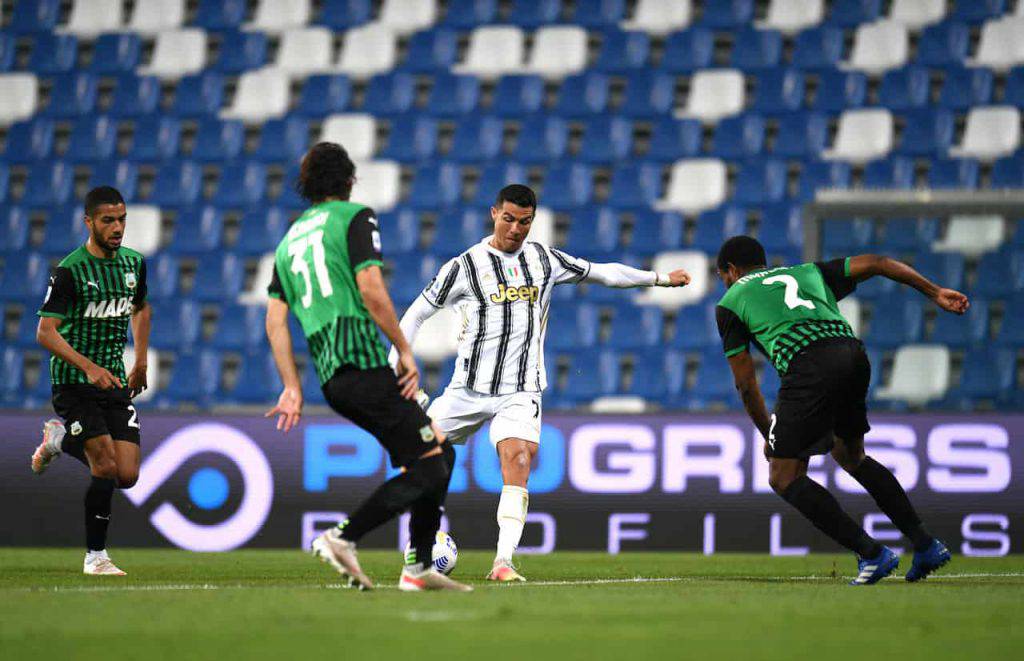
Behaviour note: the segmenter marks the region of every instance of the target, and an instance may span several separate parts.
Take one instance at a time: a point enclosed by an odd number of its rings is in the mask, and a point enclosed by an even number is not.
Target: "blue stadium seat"
[[[716,348],[719,342],[714,302],[708,302],[681,308],[676,318],[671,346],[686,351],[701,351]]]
[[[682,216],[673,212],[657,212],[649,208],[638,210],[634,212],[632,236],[628,249],[631,254],[647,257],[668,250],[675,250],[681,248],[684,230],[684,222]]]
[[[214,206],[192,206],[178,209],[173,228],[173,237],[166,250],[178,256],[199,257],[208,257],[211,253],[222,250],[224,242],[224,220],[222,211]]]
[[[6,200],[9,186],[10,172],[9,168],[6,163],[0,162],[0,204]]]
[[[16,333],[10,340],[9,345],[18,347],[23,350],[30,350],[37,349],[39,346],[37,339],[37,332],[40,317],[35,313],[40,303],[35,301],[35,305],[27,306],[24,308],[18,321]]]
[[[328,115],[345,111],[348,107],[351,96],[351,85],[349,79],[343,75],[329,75],[324,74],[311,76],[307,78],[301,90],[295,111],[309,117],[324,117]]]
[[[260,68],[266,64],[268,51],[268,40],[267,35],[261,32],[239,31],[230,31],[222,34],[217,58],[211,64],[212,69],[221,73],[237,75],[253,69]]]
[[[575,11],[571,22],[589,29],[599,29],[613,28],[625,17],[625,0],[583,0],[576,3]]]
[[[60,119],[71,119],[91,113],[95,106],[97,98],[97,78],[89,73],[68,73],[53,77],[49,104],[43,109],[41,114],[45,116]]]
[[[266,194],[266,185],[267,175],[266,166],[261,163],[249,161],[230,167],[226,166],[222,169],[221,176],[217,189],[212,199],[212,203],[222,208],[245,208],[262,202]]]
[[[642,209],[650,208],[661,195],[661,167],[655,164],[635,161],[629,164],[617,166],[612,172],[610,190],[607,201],[608,205],[618,209],[627,209],[631,208]]]
[[[89,179],[90,188],[106,185],[115,187],[129,203],[135,201],[138,182],[138,168],[133,162],[125,160],[106,160],[95,163],[91,168]]]
[[[619,248],[619,239],[621,231],[621,222],[617,213],[606,207],[592,208],[588,207],[577,211],[572,214],[566,244],[579,254],[586,255],[596,261],[602,261]]]
[[[38,375],[34,384],[29,391],[28,395],[23,399],[22,408],[39,408],[47,402],[52,400],[52,385],[49,368],[49,361],[43,360],[38,367]]]
[[[1003,13],[1007,11],[1005,0],[976,0],[972,2],[960,2],[956,3],[950,14],[951,19],[962,21],[969,23],[980,23],[993,18],[1000,17]]]
[[[1024,160],[1019,156],[1013,156],[997,160],[993,165],[991,175],[991,188],[1017,188],[1024,187]]]
[[[691,28],[670,35],[666,41],[661,63],[661,69],[671,73],[687,73],[711,67],[714,44],[714,34],[706,28]]]
[[[884,74],[878,92],[879,104],[892,110],[897,111],[922,107],[929,103],[929,94],[930,82],[928,69],[917,66],[910,66],[900,69],[890,70]]]
[[[253,158],[263,162],[296,162],[300,160],[309,143],[309,122],[304,118],[292,115],[281,119],[274,119],[268,120],[262,125],[258,145],[252,154]]]
[[[274,204],[283,208],[294,210],[305,210],[309,205],[308,201],[301,197],[296,189],[295,184],[298,180],[299,174],[299,164],[286,168],[283,185],[278,195],[274,200]]]
[[[886,278],[878,277],[874,277],[858,284],[856,291],[857,298],[874,301],[888,301],[891,299],[897,303],[902,299],[892,299],[892,298],[908,293],[902,290],[896,282]],[[845,257],[855,253],[849,251],[844,252],[834,252],[828,256],[831,258],[840,257]]]
[[[989,104],[992,98],[993,84],[993,74],[991,70],[983,68],[951,67],[945,67],[941,91],[939,95],[938,104],[943,108],[958,111],[965,111],[974,106]],[[1015,77],[1012,72],[1007,80],[1006,95],[1006,101],[1014,103]],[[1024,98],[1018,95],[1017,99]]]
[[[198,260],[197,267],[191,297],[202,302],[235,301],[240,293],[244,274],[244,268],[240,259],[232,253],[219,253],[217,259]]]
[[[563,209],[584,206],[591,201],[593,194],[593,172],[590,166],[574,162],[556,164],[549,167],[544,177],[542,187],[542,197],[545,205],[555,209]]]
[[[1006,304],[1003,321],[995,340],[998,345],[1004,347],[1018,348],[1024,344],[1024,297],[1018,289]]]
[[[851,170],[849,163],[839,162],[812,162],[805,163],[800,174],[799,189],[799,196],[801,200],[812,200],[816,190],[828,188],[848,188],[850,184]]]
[[[600,351],[596,356],[591,352],[582,352],[574,355],[569,367],[564,395],[569,400],[578,403],[587,402],[601,396],[614,394],[617,390],[620,373],[618,358],[614,352],[608,351]]]
[[[38,305],[46,291],[51,270],[49,262],[46,258],[37,253],[24,253],[8,255],[4,259],[2,280],[0,278],[0,298],[7,300],[16,300],[27,301],[31,305]]]
[[[531,116],[523,119],[518,136],[517,142],[512,154],[512,159],[525,164],[536,164],[556,160],[565,156],[568,145],[568,126],[564,119],[555,117]]]
[[[434,156],[437,149],[438,123],[436,119],[415,114],[410,114],[396,117],[392,120],[390,126],[390,131],[386,145],[380,152],[380,158],[405,162],[413,162],[425,160]]]
[[[527,171],[522,165],[512,162],[499,161],[485,165],[480,171],[480,175],[477,185],[477,189],[471,203],[478,207],[489,207],[494,204],[498,191],[510,182],[525,182],[527,178]],[[477,241],[481,237],[477,236]]]
[[[923,275],[933,281],[940,283],[946,287],[960,290],[964,288],[965,272],[965,257],[959,253],[924,253],[916,256],[914,260],[914,267]]]
[[[698,155],[701,151],[703,130],[699,121],[694,119],[684,119],[680,120],[669,117],[665,117],[654,121],[648,150],[643,156],[648,159],[663,162],[673,162],[680,159]]]
[[[977,297],[1004,299],[1012,296],[1015,292],[1024,291],[1024,252],[1005,249],[995,252],[988,253],[982,256],[977,267],[975,283],[971,293]],[[975,307],[972,301],[972,314]]]
[[[875,20],[879,17],[881,0],[834,0],[831,4],[831,10],[826,18],[828,24],[846,28],[855,27],[863,23],[867,23]]]
[[[644,399],[670,405],[672,401],[680,396],[685,386],[686,376],[686,359],[680,352],[659,349],[651,351],[641,351],[634,354],[632,377],[629,386],[620,394],[643,397]]]
[[[899,157],[893,157],[888,159],[881,159],[869,162],[866,166],[864,172],[863,185],[867,188],[889,188],[908,189],[914,186],[914,164],[910,159]]]
[[[782,161],[772,160],[746,162],[740,170],[736,178],[735,190],[733,198],[737,203],[758,205],[778,202],[784,198],[786,186],[786,164]]]
[[[745,213],[741,208],[731,205],[704,212],[697,217],[694,233],[690,243],[691,247],[711,254],[716,254],[726,238],[746,233],[747,218]]]
[[[443,73],[434,76],[434,83],[429,94],[425,111],[439,117],[454,118],[473,113],[479,104],[481,86],[480,79],[471,75],[463,75]]]
[[[921,300],[915,291],[910,294],[902,293],[884,300],[884,310],[876,304],[868,332],[863,338],[869,346],[876,348],[891,349],[904,344],[911,344],[920,341],[923,322],[923,310]]]
[[[607,346],[618,349],[632,349],[653,348],[662,344],[663,315],[659,307],[647,305],[640,306],[629,303],[613,307],[613,314]]]
[[[872,241],[872,225],[869,221],[855,220],[830,219],[821,225],[821,234],[825,253],[848,255],[863,252]]]
[[[118,76],[111,104],[107,111],[110,116],[117,118],[126,118],[148,116],[155,112],[160,100],[160,82],[158,78],[149,76],[136,76],[131,73]]]
[[[1016,362],[1014,352],[1003,349],[984,347],[969,351],[964,357],[962,373],[958,384],[954,385],[943,403],[960,403],[959,408],[966,410],[977,410],[977,405],[983,401],[998,404],[1010,403],[1015,392]]]
[[[193,24],[206,30],[219,31],[238,29],[245,17],[246,9],[246,0],[200,0]]]
[[[4,162],[14,164],[26,164],[50,158],[53,150],[55,124],[51,119],[37,118],[16,122],[8,127],[3,157]]]
[[[189,156],[193,160],[203,163],[220,162],[233,160],[241,154],[244,143],[244,126],[242,122],[237,120],[222,120],[214,118],[206,118],[199,122],[193,150]]]
[[[61,161],[51,161],[33,166],[28,173],[24,192],[20,202],[23,206],[34,207],[55,207],[63,205],[70,201],[73,190],[73,169],[68,163]]]
[[[885,250],[896,252],[911,252],[928,251],[929,247],[938,237],[939,223],[934,219],[894,219],[886,221],[884,241],[879,244]]]
[[[908,112],[903,115],[905,124],[903,132],[897,148],[898,153],[910,156],[930,156],[947,153],[954,139],[955,121],[953,115],[948,111],[923,109]]]
[[[307,405],[327,405],[315,368],[312,364],[308,364],[302,374],[302,384],[304,400]]]
[[[970,32],[968,26],[962,23],[949,21],[927,27],[922,33],[918,45],[917,63],[923,66],[932,67],[961,67],[967,59],[970,42]]]
[[[177,351],[186,350],[196,345],[201,337],[201,310],[194,301],[186,300],[158,300],[152,303],[153,307],[152,315],[158,322],[153,324],[150,337],[150,343],[156,349]]]
[[[72,35],[62,34],[40,33],[35,35],[33,39],[34,43],[28,64],[28,69],[40,75],[50,75],[68,72],[74,69],[76,60],[78,43],[77,38]]]
[[[20,405],[23,391],[24,353],[12,347],[0,347],[0,405],[7,407],[16,407]]]
[[[257,256],[273,252],[290,225],[289,215],[282,209],[275,207],[261,207],[246,212],[242,219],[237,240],[233,249],[241,255]],[[388,243],[394,243],[396,236]]]
[[[389,255],[406,255],[416,252],[420,245],[421,225],[420,214],[418,210],[402,206],[378,215],[378,221],[381,231],[387,238],[387,251]],[[436,242],[445,246],[453,243],[452,237],[439,228],[435,235]]]
[[[7,28],[16,33],[52,32],[55,28],[60,15],[60,0],[23,0],[16,3]]]
[[[613,74],[624,74],[644,68],[647,64],[650,53],[650,37],[644,32],[610,30],[603,33],[603,39],[599,53],[592,69],[599,72]]]
[[[192,205],[198,200],[201,190],[202,169],[199,165],[191,161],[163,163],[158,170],[148,202],[152,204],[171,207]]]
[[[969,189],[978,187],[979,179],[979,165],[977,161],[970,159],[944,159],[932,161],[928,177],[928,185],[934,189]]]
[[[558,350],[573,350],[596,346],[598,337],[599,323],[598,309],[594,306],[586,303],[578,304],[569,304],[560,306],[549,319],[546,335],[547,346],[551,349]]]
[[[719,0],[721,1],[707,3],[704,8],[704,12],[701,18],[701,25],[718,30],[735,29],[750,23],[753,19],[754,9],[754,0]]]
[[[590,72],[567,77],[562,83],[559,92],[558,101],[555,108],[555,113],[561,116],[571,118],[580,118],[605,113],[609,98],[609,79],[607,75],[600,73]]]
[[[317,22],[335,30],[343,30],[369,22],[372,17],[372,0],[325,0]]]
[[[781,34],[774,30],[765,30],[746,28],[736,32],[734,36],[734,43],[730,59],[731,66],[746,71],[771,68],[777,66],[781,60],[783,40]]]
[[[443,71],[447,71],[455,64],[458,52],[458,36],[456,32],[450,29],[435,29],[422,31],[412,35],[402,69],[414,73],[433,73]]]
[[[785,203],[762,206],[762,216],[758,234],[758,239],[762,244],[769,255],[778,254],[788,255],[798,253],[803,245],[803,233],[802,214],[800,205]]]
[[[505,20],[510,24],[526,28],[539,28],[559,21],[562,8],[560,0],[512,0],[511,6]]]
[[[989,318],[989,310],[987,302],[983,300],[972,300],[970,310],[963,316],[941,313],[936,316],[929,342],[947,345],[954,349],[962,349],[972,346],[978,346],[987,342],[988,338]]]
[[[153,301],[177,299],[180,281],[180,262],[176,256],[163,252],[147,259],[148,299]]]
[[[174,118],[156,115],[138,117],[133,123],[133,144],[126,155],[131,159],[138,162],[157,162],[172,158],[177,154],[180,142],[181,130],[181,122]]]
[[[447,157],[464,163],[488,161],[499,157],[503,143],[504,129],[504,122],[499,118],[492,116],[473,115],[462,119],[456,124],[451,147]]]
[[[534,75],[510,75],[501,77],[497,82],[494,94],[494,99],[500,99],[500,103],[494,103],[489,110],[498,116],[518,119],[541,111],[544,101],[544,82],[541,77]]]
[[[203,73],[184,76],[177,84],[171,111],[174,115],[187,118],[196,118],[217,113],[223,105],[224,97],[224,80],[222,74],[212,71],[208,71]]]
[[[816,27],[801,31],[795,38],[792,65],[801,69],[817,70],[826,69],[835,69],[842,58],[844,49],[844,38],[842,30],[832,27]]]
[[[1013,69],[1008,73],[1004,93],[1003,103],[1014,106],[1018,108],[1024,106],[1024,67],[1018,67]],[[979,105],[984,104],[987,100],[977,104]],[[988,71],[987,69],[982,71]]]
[[[705,351],[701,356],[700,363],[697,368],[696,377],[693,387],[688,394],[688,399],[691,409],[699,410],[712,405],[724,405],[735,407],[740,405],[734,384],[734,379],[727,360],[720,348],[713,348]]]
[[[415,77],[411,74],[404,72],[394,72],[396,73],[379,74],[370,79],[362,108],[363,112],[379,115],[392,115],[404,113],[410,110],[415,99]]]
[[[575,157],[584,162],[598,164],[610,164],[628,158],[632,144],[633,123],[624,118],[606,116],[590,119],[585,125],[580,150]]]
[[[799,70],[788,68],[776,68],[757,73],[753,104],[753,109],[766,113],[788,113],[800,109],[804,103],[805,89],[804,75]]]
[[[0,32],[0,72],[6,72],[13,69],[15,61],[15,51],[16,39],[15,35],[2,32]]]
[[[2,206],[0,210],[0,228],[3,232],[5,239],[0,245],[0,255],[20,253],[27,249],[28,245],[30,221],[27,211],[20,207],[14,206],[10,207]]]
[[[458,165],[453,163],[442,163],[438,165],[430,165],[418,168],[415,174],[407,203],[414,208],[438,209],[453,206],[458,202],[461,194],[461,171]]]
[[[213,351],[177,352],[167,386],[155,396],[155,404],[161,408],[186,404],[191,404],[203,407],[213,404],[222,379],[222,368],[220,355]]]
[[[832,113],[838,113],[848,109],[862,106],[865,102],[867,95],[867,78],[862,72],[849,72],[836,69],[829,69],[821,72],[817,77],[817,85],[815,99],[812,106],[815,110]]]
[[[76,163],[93,162],[109,159],[113,156],[117,137],[117,126],[106,116],[95,116],[87,118],[80,118],[73,126],[68,147],[64,157]]]
[[[761,115],[747,114],[722,119],[715,128],[711,154],[722,159],[735,160],[751,157],[761,153],[764,148],[765,136],[765,120]]]
[[[778,157],[799,158],[815,158],[826,149],[828,140],[829,128],[827,116],[820,113],[788,113],[781,116],[778,121],[778,127],[774,143],[773,154]]]
[[[492,23],[497,19],[498,5],[497,0],[449,0],[446,13],[441,23],[448,27],[460,29],[470,29],[488,23]]]
[[[266,345],[264,326],[265,310],[264,306],[230,304],[219,307],[216,328],[208,345],[219,350],[253,351]]]
[[[141,40],[137,35],[120,33],[100,35],[95,42],[92,60],[89,67],[90,72],[100,75],[119,75],[133,72],[139,65],[141,53]]]

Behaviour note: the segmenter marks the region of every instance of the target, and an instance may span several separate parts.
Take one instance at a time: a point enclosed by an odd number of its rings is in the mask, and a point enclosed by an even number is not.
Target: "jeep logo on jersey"
[[[497,293],[491,295],[490,300],[495,303],[512,302],[519,300],[528,301],[535,304],[539,299],[540,288],[536,286],[505,287],[507,286],[499,283]]]
[[[105,300],[90,302],[85,309],[83,316],[86,318],[92,318],[101,319],[125,316],[131,313],[132,307],[132,301],[130,297],[122,297],[117,299]]]
[[[128,272],[124,274],[125,285],[130,289],[135,290],[137,283],[137,278],[135,272]]]

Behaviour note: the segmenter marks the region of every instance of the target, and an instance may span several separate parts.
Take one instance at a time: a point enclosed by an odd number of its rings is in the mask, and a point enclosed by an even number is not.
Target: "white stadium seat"
[[[648,410],[647,402],[641,397],[633,396],[604,396],[596,399],[591,402],[589,407],[591,411],[595,413],[612,414],[638,414],[643,413]]]
[[[283,72],[275,68],[266,68],[245,73],[239,79],[237,89],[231,106],[222,113],[222,117],[237,119],[250,123],[259,123],[270,118],[282,117],[288,111],[290,90],[288,76]]]
[[[376,123],[373,115],[363,114],[344,114],[329,116],[322,125],[320,141],[337,143],[343,145],[353,160],[364,160],[372,157],[376,148]]]
[[[786,34],[794,34],[806,28],[817,26],[822,22],[824,15],[824,0],[771,0],[765,20],[756,25],[761,28],[774,29]]]
[[[266,305],[267,295],[267,289],[272,281],[275,264],[275,256],[272,252],[264,255],[259,259],[254,277],[248,288],[239,295],[238,302],[244,305]]]
[[[33,74],[17,73],[15,74],[0,74],[0,126],[6,126],[16,121],[27,119],[35,113],[38,103],[39,84],[37,78]]]
[[[150,256],[158,251],[161,245],[162,223],[162,216],[159,208],[155,206],[133,204],[130,209],[128,221],[125,227],[124,244],[146,256]]]
[[[529,59],[528,70],[532,73],[538,74],[548,79],[558,79],[567,75],[580,72],[587,66],[587,32],[582,28],[575,26],[542,27],[535,33],[532,51]]]
[[[152,75],[167,79],[176,79],[202,70],[206,63],[207,34],[201,29],[182,29],[163,32],[157,35],[150,64],[139,71],[142,75]]]
[[[103,32],[113,32],[122,29],[124,21],[124,3],[120,0],[76,0],[72,6],[68,21],[61,31],[74,34],[83,39],[93,39]]]
[[[321,27],[291,29],[282,33],[276,57],[275,66],[292,77],[300,78],[309,75],[328,71],[331,67],[333,35],[329,29]]]
[[[842,315],[849,323],[855,335],[859,336],[861,327],[862,316],[861,303],[856,297],[847,297],[838,302],[839,311]]]
[[[911,30],[918,30],[930,24],[941,21],[946,13],[946,0],[892,0],[888,19],[902,24]]]
[[[451,308],[446,308],[440,310],[424,323],[417,333],[413,345],[413,352],[416,358],[427,364],[434,364],[441,363],[457,353],[458,341],[462,323],[460,315]]]
[[[962,144],[951,149],[950,154],[955,157],[971,157],[986,161],[990,161],[1003,156],[1009,155],[1016,151],[1020,145],[1021,133],[1021,115],[1017,108],[1010,106],[973,107],[968,114]]]
[[[309,23],[311,16],[311,0],[260,0],[258,4],[252,21],[245,25],[245,29],[261,31],[272,33],[279,33],[291,29],[304,27]]]
[[[554,214],[551,209],[541,206],[536,208],[529,235],[529,240],[534,241],[548,245],[553,245],[555,237],[555,229]]]
[[[892,114],[886,109],[861,109],[844,111],[840,117],[839,126],[833,147],[822,154],[824,158],[862,163],[886,156],[892,150],[894,137],[894,126]]]
[[[185,18],[185,0],[136,0],[129,24],[128,29],[144,36],[156,36],[162,32],[179,28],[183,25]]]
[[[664,287],[653,287],[643,289],[637,299],[638,303],[655,305],[665,310],[673,311],[685,306],[700,302],[710,290],[709,273],[710,262],[707,254],[699,251],[675,251],[656,254],[652,262],[652,270],[661,273],[665,273],[678,269],[686,269],[692,278],[689,286],[676,288]]]
[[[401,169],[398,163],[390,161],[368,161],[356,164],[356,182],[352,192],[352,199],[358,200],[364,204],[371,207],[377,212],[386,212],[393,208],[399,200],[400,190]]]
[[[495,78],[505,74],[522,72],[525,50],[523,31],[517,27],[503,26],[489,26],[475,29],[471,34],[465,62],[454,67],[455,73],[467,73],[486,78]]]
[[[394,68],[397,55],[397,41],[395,33],[388,28],[379,24],[370,24],[351,29],[346,32],[336,69],[354,78],[366,78]]]
[[[744,106],[745,94],[743,73],[738,70],[726,69],[725,70],[699,71],[692,77],[690,89],[685,109],[676,116],[696,118],[706,123],[715,123],[724,117],[740,113]]]
[[[621,23],[622,29],[641,31],[656,35],[665,35],[684,28],[690,24],[692,13],[691,0],[638,0],[632,18]]]
[[[1006,226],[1003,218],[999,216],[982,216],[978,217],[964,216],[953,216],[950,220],[944,237],[932,244],[932,249],[937,252],[955,252],[964,254],[967,258],[978,258],[984,253],[999,249],[1006,239]]]
[[[437,19],[438,9],[436,0],[384,0],[380,13],[378,21],[399,35],[405,36],[433,25]]]
[[[724,162],[717,159],[689,159],[676,162],[672,167],[669,181],[664,198],[656,203],[656,207],[661,210],[678,210],[691,215],[719,206],[725,199],[727,191],[727,170]]]
[[[879,75],[890,69],[902,67],[907,63],[909,52],[909,36],[905,26],[894,21],[880,20],[873,23],[860,25],[857,29],[853,48],[848,67],[854,69],[864,71],[870,74]]]
[[[1013,16],[989,21],[984,24],[975,57],[968,63],[972,66],[986,67],[999,71],[1005,71],[1013,67],[1024,63],[1024,41],[1021,37],[1024,32],[1024,16]]]
[[[898,349],[895,356],[890,382],[876,391],[877,399],[904,401],[912,405],[919,406],[944,396],[950,386],[950,352],[947,346],[940,345],[908,345]]]
[[[147,351],[147,389],[132,399],[135,403],[146,402],[156,395],[159,389],[161,372],[160,367],[160,353],[150,347]],[[124,354],[124,360],[126,376],[130,374],[135,364],[135,351],[134,346],[126,346]],[[127,387],[127,383],[123,384]]]

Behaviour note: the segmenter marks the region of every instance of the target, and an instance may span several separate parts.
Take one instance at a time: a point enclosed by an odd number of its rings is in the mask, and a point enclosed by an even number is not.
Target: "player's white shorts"
[[[539,444],[541,427],[541,392],[524,392],[494,396],[482,394],[463,388],[449,388],[428,407],[428,415],[452,443],[463,444],[487,422],[491,423],[489,431],[490,442],[494,445],[507,438],[518,438]]]

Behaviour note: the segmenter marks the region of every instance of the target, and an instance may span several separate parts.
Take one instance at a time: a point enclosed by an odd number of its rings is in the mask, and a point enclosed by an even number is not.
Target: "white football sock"
[[[519,544],[525,523],[528,508],[529,496],[526,488],[510,485],[504,485],[501,494],[497,510],[497,522],[499,527],[496,560],[506,560],[510,561]]]
[[[86,560],[90,562],[95,561],[101,559],[110,559],[105,549],[97,551],[88,550],[86,556]]]

